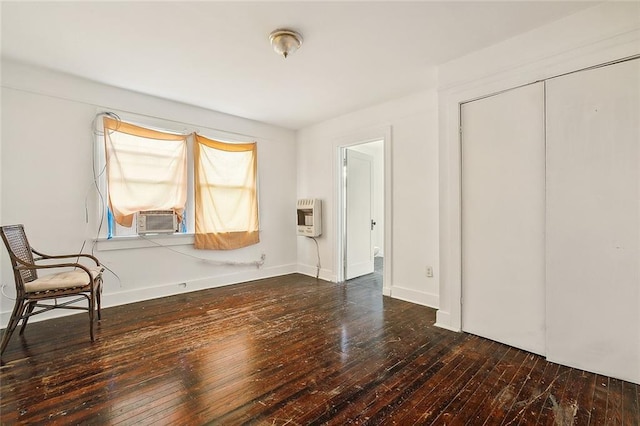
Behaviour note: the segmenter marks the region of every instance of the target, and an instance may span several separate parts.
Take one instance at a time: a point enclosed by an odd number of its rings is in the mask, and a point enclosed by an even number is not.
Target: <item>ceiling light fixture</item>
[[[290,54],[296,51],[301,46],[303,39],[299,33],[288,29],[278,29],[270,33],[269,39],[275,52],[281,55],[285,58]]]

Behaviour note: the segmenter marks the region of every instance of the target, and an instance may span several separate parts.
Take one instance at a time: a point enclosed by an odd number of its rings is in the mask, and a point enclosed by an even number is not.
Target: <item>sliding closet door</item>
[[[461,111],[462,131],[462,316],[464,331],[485,337],[540,354],[545,353],[544,264],[545,149],[544,142],[544,85],[537,83],[464,104]]]
[[[640,162],[640,59],[549,80],[547,84],[547,191],[548,195],[547,238],[547,322],[548,326],[547,357],[552,361],[640,383]]]

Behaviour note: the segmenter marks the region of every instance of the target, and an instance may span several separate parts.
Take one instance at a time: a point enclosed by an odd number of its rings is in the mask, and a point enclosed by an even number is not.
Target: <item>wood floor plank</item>
[[[471,422],[475,424],[482,425],[491,417],[501,412],[504,405],[512,405],[513,389],[511,383],[522,365],[526,360],[528,353],[521,351],[513,351],[510,358],[505,358],[506,362],[501,365],[500,376],[489,391],[483,404],[476,408],[475,416],[471,418]]]
[[[622,425],[622,407],[623,403],[622,398],[622,389],[623,381],[614,378],[610,378],[609,383],[609,391],[607,395],[607,402],[606,423],[613,426]]]
[[[609,377],[597,375],[594,390],[592,406],[590,412],[590,420],[589,424],[594,426],[606,424],[607,400],[608,397]]]
[[[585,371],[573,369],[568,379],[567,385],[559,406],[565,407],[564,410],[565,415],[564,419],[568,421],[570,418],[572,424],[580,424],[585,425],[589,423],[589,408],[592,404],[593,392],[592,390],[595,383],[595,375],[587,373]]]
[[[383,411],[394,412],[394,407],[402,405],[407,400],[413,400],[418,398],[420,392],[425,392],[419,387],[431,381],[430,377],[437,369],[440,360],[444,353],[429,353],[430,360],[426,363],[418,364],[414,367],[405,369],[394,377],[392,381],[385,382],[382,389],[372,389],[366,399],[360,405],[354,404],[350,411],[346,411],[340,415],[339,419],[343,418],[347,420],[351,418],[356,422],[369,420],[373,413],[379,413]],[[478,373],[474,375],[473,379],[478,380],[484,372],[483,368],[493,364],[508,349],[503,344],[500,348],[489,353]],[[466,390],[477,387],[471,379],[465,386]],[[456,401],[461,401],[462,397],[458,397],[462,392],[456,395]],[[447,411],[449,411],[450,401],[448,401]],[[438,419],[433,420],[437,423]]]
[[[394,412],[391,417],[398,424],[429,424],[435,421],[444,408],[449,404],[452,395],[457,395],[474,375],[484,360],[490,353],[496,345],[495,342],[482,342],[485,344],[476,344],[471,347],[471,340],[465,344],[463,352],[464,358],[453,372],[447,375],[446,380],[437,385],[432,387],[425,383],[415,395],[422,398],[414,405],[410,412],[400,418]]]
[[[381,348],[374,348],[368,353],[363,353],[363,358],[352,364],[350,363],[344,371],[329,376],[327,380],[320,382],[309,392],[298,400],[292,401],[275,415],[286,418],[297,412],[304,412],[297,418],[303,422],[317,421],[337,411],[338,407],[342,406],[345,401],[350,401],[358,395],[370,388],[376,388],[375,384],[412,362],[419,356],[421,352],[432,345],[428,342],[425,346],[418,346],[403,358],[398,356],[395,349],[399,349],[394,345],[394,351],[379,360],[377,364],[370,354],[381,354]],[[312,409],[300,409],[301,401],[304,406],[307,399],[320,400],[322,404],[318,404]],[[361,365],[372,361],[373,368],[362,370]]]
[[[576,378],[576,374],[580,372],[572,368],[561,366],[559,373],[554,384],[551,388],[542,410],[544,418],[543,424],[550,426],[561,424],[573,424],[577,411],[577,406],[575,401],[565,398],[569,393],[567,389]]]
[[[486,421],[485,424],[503,425],[517,424],[526,406],[535,396],[531,391],[535,392],[537,388],[535,380],[543,373],[539,367],[545,362],[540,356],[533,354],[529,354],[522,366],[521,371],[519,371],[518,378],[513,381],[513,388],[515,392],[512,399],[512,402],[509,407],[504,406],[503,415],[494,416]]]
[[[488,400],[491,398],[491,393],[495,391],[496,385],[502,376],[505,368],[513,363],[513,358],[518,352],[513,348],[508,348],[503,356],[494,366],[488,375],[482,386],[470,396],[463,406],[456,415],[452,422],[456,424],[467,424],[476,423],[480,421],[476,416],[482,407],[486,405]]]
[[[496,344],[490,356],[487,357],[484,364],[479,368],[477,372],[467,383],[464,387],[448,404],[434,420],[434,424],[443,423],[449,425],[465,425],[469,419],[465,417],[469,412],[465,408],[473,405],[475,401],[484,399],[485,394],[484,390],[488,390],[492,384],[494,379],[497,380],[496,371],[495,367],[500,363],[509,350],[508,346],[501,344]]]
[[[559,402],[567,384],[569,375],[571,374],[572,368],[566,366],[560,365],[556,375],[550,384],[547,395],[541,408],[541,410],[536,423],[538,425],[547,425],[562,424],[562,420],[567,407],[562,407]]]
[[[348,398],[343,397],[340,401],[327,399],[324,405],[331,408],[326,413],[336,413],[332,420],[338,422],[343,418],[345,422],[356,417],[363,412],[369,413],[373,408],[373,404],[382,404],[385,392],[391,392],[399,385],[404,387],[408,376],[415,374],[422,374],[426,370],[425,365],[437,362],[441,356],[447,353],[449,340],[441,338],[430,341],[416,350],[421,354],[411,362],[412,356],[407,357],[407,368],[401,368],[397,360],[382,359],[375,369],[371,369],[368,374],[361,374],[358,379],[360,383],[351,384],[352,392]],[[350,386],[344,382],[339,380],[336,384],[326,380],[320,387],[315,382],[313,387],[308,389],[310,395],[323,391],[327,392],[339,386]],[[366,355],[362,360],[356,360],[352,368],[357,368],[356,363],[374,361],[370,355]]]
[[[356,419],[366,420],[369,424],[398,424],[400,418],[404,416],[404,406],[413,406],[413,402],[422,399],[425,393],[425,383],[431,383],[433,387],[426,390],[428,392],[442,384],[442,378],[449,376],[455,367],[463,367],[463,371],[468,363],[463,354],[458,351],[440,355],[432,359],[427,368],[420,368],[419,363],[412,369],[408,379],[397,383],[396,387],[370,406],[366,413],[360,414]]]
[[[640,424],[640,417],[638,414],[640,410],[638,403],[637,386],[628,382],[623,382],[622,412],[622,424],[626,425],[639,426]]]
[[[413,424],[475,425],[480,424],[555,424],[554,405],[576,404],[575,423],[639,425],[638,385],[552,364],[523,351],[465,333],[456,333],[435,327],[435,310],[383,296],[380,272],[345,283],[331,283],[298,274],[288,275],[104,309],[101,321],[96,324],[96,342],[89,341],[86,313],[29,324],[23,336],[14,336],[9,343],[0,368],[0,424],[185,425],[220,424],[282,425]]]
[[[559,369],[559,365],[553,363],[545,362],[543,371],[536,376],[535,382],[531,382],[533,386],[528,390],[529,398],[522,403],[522,411],[517,422],[512,423],[519,425],[527,425],[536,424],[549,393],[551,387],[555,381]]]
[[[458,346],[453,351],[450,346],[448,352],[442,355],[426,369],[420,372],[401,386],[399,390],[391,396],[392,400],[387,402],[383,405],[379,405],[376,410],[366,413],[367,423],[372,424],[397,424],[418,402],[424,398],[424,394],[441,385],[443,380],[456,368],[465,357]],[[429,383],[431,388],[418,394],[417,392],[425,386],[425,383]],[[364,417],[363,413],[360,417]]]
[[[522,391],[522,388],[529,379],[531,371],[534,368],[538,358],[536,355],[527,352],[523,361],[516,371],[514,376],[501,393],[490,415],[486,419],[483,424],[487,426],[498,426],[507,418],[507,414],[511,411],[513,406],[518,403],[518,397]]]

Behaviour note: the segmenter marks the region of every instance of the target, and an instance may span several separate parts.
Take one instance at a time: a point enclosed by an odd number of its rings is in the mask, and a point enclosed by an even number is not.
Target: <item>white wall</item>
[[[295,135],[292,131],[232,116],[111,87],[42,69],[5,61],[2,65],[2,151],[0,181],[0,215],[3,224],[23,223],[33,246],[43,251],[52,253],[77,252],[86,239],[89,248],[97,230],[97,194],[90,190],[92,179],[92,120],[98,110],[122,110],[183,123],[185,128],[196,129],[206,135],[216,131],[234,132],[258,142],[261,242],[257,245],[227,252],[196,251],[186,244],[171,248],[192,256],[214,260],[255,261],[264,253],[266,257],[265,265],[259,269],[254,266],[219,266],[207,261],[181,255],[161,247],[100,251],[95,252],[102,262],[120,276],[120,280],[106,272],[103,302],[107,306],[265,277],[296,272],[296,239],[293,219],[296,191]],[[6,253],[3,247],[1,280],[7,294],[13,294],[13,280]],[[3,327],[7,321],[14,302],[3,296],[0,305]],[[85,224],[85,197],[88,193],[89,222]],[[44,319],[45,314],[33,319]],[[186,288],[178,287],[185,282]]]
[[[438,68],[439,90],[440,239],[440,308],[437,314],[437,324],[445,328],[461,330],[461,282],[460,173],[459,108],[460,103],[510,88],[613,60],[640,53],[640,2],[606,2],[599,5],[451,62]]]
[[[395,297],[430,306],[438,306],[438,274],[437,267],[433,278],[425,277],[425,267],[438,265],[438,179],[437,97],[434,89],[351,113],[301,130],[297,133],[298,197],[322,198],[324,211],[323,235],[319,240],[322,264],[321,277],[335,282],[338,273],[336,269],[337,236],[336,225],[336,164],[338,147],[346,141],[355,142],[364,135],[376,135],[376,129],[386,126],[391,127],[391,169],[393,221],[391,225],[392,241],[385,242],[385,258],[392,258],[390,282],[384,282],[385,291]],[[298,238],[298,259],[300,272],[313,275],[315,271],[315,247],[312,242]]]

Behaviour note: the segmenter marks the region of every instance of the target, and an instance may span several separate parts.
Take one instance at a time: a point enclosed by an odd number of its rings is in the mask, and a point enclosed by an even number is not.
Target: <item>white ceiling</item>
[[[581,10],[596,3],[570,1],[432,2],[129,2],[2,2],[2,57],[69,73],[111,85],[294,129],[433,86],[433,67]],[[302,48],[285,60],[274,53],[269,45],[268,34],[280,26],[299,30],[305,38]]]

